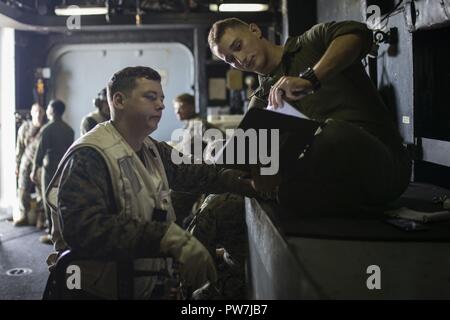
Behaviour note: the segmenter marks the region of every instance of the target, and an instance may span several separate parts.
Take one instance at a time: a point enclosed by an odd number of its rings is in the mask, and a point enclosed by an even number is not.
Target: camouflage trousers
[[[44,193],[47,189],[52,179],[52,178],[56,171],[56,169],[51,169],[44,167],[42,168],[41,169],[41,175],[40,179],[41,183],[40,186]],[[46,197],[44,195],[43,200],[43,205],[45,213],[45,216],[47,220],[48,230],[49,228],[49,233],[51,234],[53,225],[51,217],[51,210],[49,205],[48,205]]]
[[[172,191],[171,194],[172,203],[174,210],[176,214],[176,223],[180,226],[185,229],[190,223],[193,217],[193,213],[197,212],[200,206],[204,199],[204,195],[195,194],[191,193],[183,192],[178,192]]]
[[[43,201],[42,189],[39,183],[35,185],[31,180],[30,176],[32,164],[28,161],[23,161],[20,166],[19,170],[18,181],[18,191],[17,189],[19,204],[19,219],[30,219],[31,201],[31,195],[34,186],[37,194],[36,220],[37,226],[41,226],[44,222],[44,214],[42,201]],[[37,173],[39,180],[40,178],[41,170],[38,170]],[[35,221],[27,221],[30,223]]]
[[[226,251],[224,259],[216,259],[217,263],[218,277],[218,282],[214,285],[221,297],[203,297],[206,299],[246,299],[245,267],[248,254],[248,246],[247,229],[245,219],[245,214],[244,197],[237,195],[228,193],[226,194],[213,194],[208,196],[204,201],[188,229],[208,250],[213,257],[217,258],[216,251],[217,248],[224,248]]]
[[[363,212],[362,207],[382,205],[399,197],[409,184],[411,172],[411,162],[408,154],[401,144],[389,146],[363,128],[346,121],[328,119],[321,132],[315,136],[309,148],[291,166],[281,167],[282,182],[278,189],[278,202],[285,210],[281,210],[286,217],[337,217],[348,216],[360,217]]]

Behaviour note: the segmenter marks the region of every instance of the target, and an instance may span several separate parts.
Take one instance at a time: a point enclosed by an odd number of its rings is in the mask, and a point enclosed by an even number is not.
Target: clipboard
[[[286,168],[295,163],[312,142],[315,134],[321,124],[320,122],[302,117],[290,115],[275,111],[264,109],[253,108],[248,111],[237,128],[245,132],[253,128],[256,132],[258,148],[261,143],[266,143],[267,149],[278,153],[278,157],[280,164],[280,169]],[[254,145],[255,141],[246,140],[245,151],[244,157],[239,153],[237,148],[238,144],[236,135],[238,130],[229,138],[223,147],[216,154],[213,161],[225,167],[250,172],[250,168],[255,165],[260,166],[262,165],[260,161],[255,161],[249,157],[249,151]],[[271,130],[277,129],[279,133],[279,141],[278,148],[272,148],[271,137]],[[260,134],[262,129],[268,130],[266,135]],[[227,152],[234,154],[234,158],[227,157]]]

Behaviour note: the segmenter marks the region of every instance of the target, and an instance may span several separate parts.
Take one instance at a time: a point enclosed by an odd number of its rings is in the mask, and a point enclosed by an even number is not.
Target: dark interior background
[[[31,31],[16,31],[16,93],[17,109],[28,109],[34,99],[33,90],[35,83],[34,73],[37,68],[44,67],[49,50],[56,45],[69,43],[134,42],[181,42],[192,50],[196,63],[196,99],[202,115],[206,115],[208,105],[220,104],[220,102],[208,101],[207,91],[208,77],[226,73],[228,66],[212,61],[206,40],[208,31],[213,21],[230,16],[237,16],[246,21],[259,23],[268,38],[281,44],[290,35],[299,35],[316,23],[334,20],[354,20],[365,22],[370,15],[367,11],[369,5],[379,5],[382,15],[388,15],[384,22],[390,33],[388,40],[379,44],[378,55],[375,59],[366,59],[367,67],[385,102],[392,111],[401,133],[415,160],[413,180],[431,183],[450,188],[450,111],[448,97],[450,90],[450,27],[441,25],[429,30],[410,31],[406,23],[404,5],[402,0],[283,0],[267,1],[270,5],[270,11],[265,13],[239,14],[211,13],[207,10],[208,1],[159,1],[159,7],[147,7],[143,9],[141,28],[132,28],[135,22],[134,1],[108,1],[115,8],[111,14],[109,22],[103,17],[88,17],[82,22],[90,26],[87,31],[68,31],[64,29],[65,18],[52,15],[54,5],[60,5],[63,1],[46,1],[22,0],[22,7],[14,7],[6,0],[0,0],[0,12],[23,23],[37,26]],[[87,3],[94,4],[101,1],[80,1],[65,1],[66,4]]]

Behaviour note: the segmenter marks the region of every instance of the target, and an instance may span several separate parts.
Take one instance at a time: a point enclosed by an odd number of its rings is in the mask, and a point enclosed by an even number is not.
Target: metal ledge
[[[278,223],[272,215],[273,208],[260,204],[255,199],[246,199],[246,217],[249,241],[249,275],[251,283],[251,298],[256,299],[446,299],[450,298],[450,287],[448,282],[450,277],[450,247],[447,241],[436,242],[414,241],[380,241],[329,239],[324,239],[311,236],[285,236]],[[374,266],[379,267],[380,289],[369,288],[368,282],[372,271],[367,271]]]
[[[423,156],[422,160],[425,161],[430,162],[441,165],[450,167],[450,141],[444,141],[440,140],[425,138],[421,138],[421,144],[422,148]]]
[[[313,281],[296,257],[283,236],[255,199],[245,198],[246,216],[246,221],[248,230],[249,244],[249,255],[251,291],[251,299],[315,299],[326,298],[318,289],[317,285]]]

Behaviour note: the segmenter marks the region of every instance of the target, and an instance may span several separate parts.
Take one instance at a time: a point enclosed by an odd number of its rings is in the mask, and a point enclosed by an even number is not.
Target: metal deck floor
[[[32,300],[41,299],[45,286],[48,275],[48,271],[46,263],[46,258],[53,248],[52,246],[39,242],[39,237],[45,233],[31,226],[19,227],[14,227],[11,222],[7,221],[5,215],[0,215],[0,300]],[[28,268],[32,270],[31,273],[18,276],[10,276],[5,273],[12,268]]]

